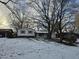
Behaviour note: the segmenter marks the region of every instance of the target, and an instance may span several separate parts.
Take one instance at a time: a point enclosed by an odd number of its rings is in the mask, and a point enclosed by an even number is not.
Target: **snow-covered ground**
[[[61,44],[53,42],[46,42],[33,40],[31,39],[29,40],[25,38],[10,39],[4,38],[0,38],[0,59],[79,59],[79,47],[68,46]]]

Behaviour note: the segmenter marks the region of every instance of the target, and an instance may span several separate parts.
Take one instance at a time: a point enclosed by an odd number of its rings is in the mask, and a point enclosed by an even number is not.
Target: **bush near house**
[[[13,38],[17,37],[17,34],[15,32],[11,33],[9,32],[7,36],[9,38]]]
[[[75,34],[78,39],[79,37],[79,33],[73,33]]]
[[[77,40],[77,38],[75,34],[73,33],[62,33],[62,42],[64,42],[72,44],[76,42]],[[60,38],[60,34],[55,35],[58,37],[56,38]]]
[[[14,33],[12,29],[0,29],[0,37],[7,37],[10,38],[8,37],[13,37],[12,33]]]
[[[0,37],[3,37],[12,38],[16,37],[16,33],[12,31],[14,30],[11,29],[0,29]]]

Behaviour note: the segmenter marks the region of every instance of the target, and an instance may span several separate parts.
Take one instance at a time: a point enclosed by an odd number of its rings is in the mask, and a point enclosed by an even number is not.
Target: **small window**
[[[20,31],[22,32],[20,33],[25,34],[25,31],[23,30]]]
[[[32,31],[28,31],[28,33],[32,33]]]

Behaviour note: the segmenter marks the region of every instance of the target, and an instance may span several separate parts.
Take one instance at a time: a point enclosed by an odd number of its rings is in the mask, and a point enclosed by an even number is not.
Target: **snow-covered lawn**
[[[79,59],[79,47],[68,46],[61,44],[53,42],[46,42],[33,40],[29,40],[25,38],[10,39],[4,38],[0,38],[0,59]]]

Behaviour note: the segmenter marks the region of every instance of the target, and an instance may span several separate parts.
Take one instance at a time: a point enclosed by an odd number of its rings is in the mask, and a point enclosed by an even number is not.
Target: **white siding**
[[[17,33],[17,36],[35,36],[35,31],[31,29],[19,29]],[[24,31],[26,33],[21,33],[21,31]]]

